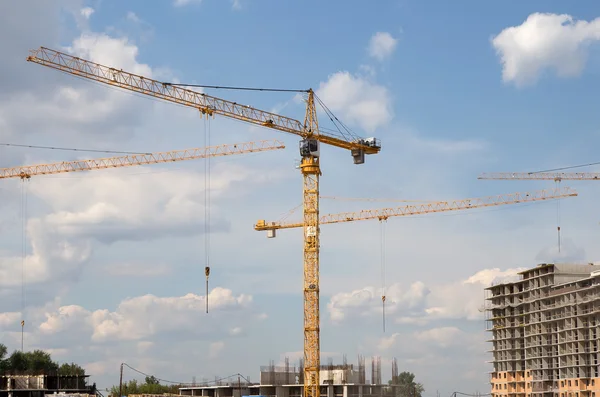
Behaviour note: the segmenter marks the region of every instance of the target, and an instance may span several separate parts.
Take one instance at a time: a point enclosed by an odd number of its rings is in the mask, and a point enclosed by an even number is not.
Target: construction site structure
[[[491,334],[493,371],[490,379],[492,396],[531,397],[596,397],[600,390],[600,263],[555,263],[539,265],[518,273],[519,279],[500,283],[486,288],[486,328]]]
[[[320,288],[319,261],[320,243],[319,212],[320,147],[321,143],[350,151],[354,164],[364,164],[366,155],[377,154],[381,149],[381,142],[374,137],[364,138],[355,135],[342,124],[338,126],[339,131],[333,133],[318,127],[316,101],[319,102],[332,121],[337,119],[318,98],[312,89],[296,91],[307,95],[304,122],[181,87],[177,85],[159,81],[93,62],[65,53],[42,47],[30,52],[27,61],[77,76],[196,109],[206,116],[219,115],[292,134],[300,137],[299,149],[301,160],[299,168],[303,176],[303,225],[305,230],[303,255],[304,275],[303,289],[304,297],[304,379],[306,397],[319,397],[320,339]],[[340,126],[346,130],[341,132]]]
[[[47,395],[55,395],[59,392],[61,396],[75,396],[82,397],[97,396],[93,386],[87,384],[87,380],[90,375],[52,375],[44,374],[40,375],[18,374],[5,374],[0,376],[0,397],[43,397]]]
[[[288,357],[286,357],[284,366],[275,366],[272,360],[269,365],[260,367],[260,382],[255,383],[236,381],[206,382],[197,386],[180,388],[180,395],[191,396],[222,397],[262,396],[269,397],[304,397],[304,383],[302,377],[304,376],[303,359],[300,359],[297,366],[290,366]],[[382,382],[381,375],[381,357],[371,357],[371,370],[370,379],[366,378],[366,370],[364,357],[358,356],[358,365],[348,364],[344,356],[343,364],[334,365],[330,358],[327,364],[320,367],[319,376],[321,381],[319,393],[325,396],[332,397],[395,397],[400,386],[392,382]],[[394,364],[392,364],[392,374],[394,370]]]

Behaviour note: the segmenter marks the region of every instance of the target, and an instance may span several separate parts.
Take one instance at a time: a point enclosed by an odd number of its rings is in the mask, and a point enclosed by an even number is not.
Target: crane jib
[[[196,108],[205,114],[211,114],[215,113],[228,117],[293,134],[305,138],[310,138],[329,145],[356,151],[360,154],[375,154],[379,152],[381,147],[380,142],[373,138],[351,140],[337,135],[320,130],[316,132],[307,132],[303,124],[298,120],[215,97],[209,95],[117,69],[86,60],[61,52],[42,47],[32,51],[27,61],[50,67],[63,72],[101,82],[110,85],[151,96],[171,102]]]

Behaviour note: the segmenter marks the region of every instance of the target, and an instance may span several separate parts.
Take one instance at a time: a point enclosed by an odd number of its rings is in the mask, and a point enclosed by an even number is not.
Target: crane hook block
[[[205,274],[206,278],[208,278],[210,274],[210,268],[211,267],[207,266],[205,268]]]

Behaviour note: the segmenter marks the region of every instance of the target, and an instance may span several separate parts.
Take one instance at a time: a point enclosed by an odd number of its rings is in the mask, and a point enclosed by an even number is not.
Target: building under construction
[[[87,380],[90,375],[49,375],[45,374],[39,375],[17,374],[0,375],[0,397],[43,397],[47,395],[54,395],[59,394],[64,397],[70,396],[91,397],[96,395],[95,387],[87,385]]]
[[[496,396],[533,397],[549,396],[558,397],[595,397],[600,390],[599,362],[600,290],[600,265],[596,264],[543,264],[519,273],[520,280],[492,286],[486,289],[486,313],[487,329],[492,332],[493,354],[493,371],[491,375],[491,393]]]
[[[302,359],[297,366],[291,366],[287,357],[284,366],[275,366],[273,362],[260,368],[259,383],[252,383],[248,379],[225,382],[221,381],[204,382],[196,386],[180,388],[180,395],[195,396],[218,397],[265,396],[276,397],[303,397],[303,375],[304,371]],[[321,395],[328,397],[386,397],[396,396],[397,385],[382,381],[381,368],[381,360],[378,356],[371,359],[371,368],[370,375],[368,379],[364,357],[358,356],[358,365],[348,364],[344,355],[343,365],[334,365],[331,359],[327,365],[321,365],[320,373]],[[392,360],[392,379],[397,379],[398,372],[396,360]]]

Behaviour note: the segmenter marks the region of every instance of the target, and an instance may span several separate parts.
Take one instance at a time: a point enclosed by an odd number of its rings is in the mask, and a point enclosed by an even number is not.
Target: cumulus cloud
[[[354,310],[358,315],[365,316],[371,315],[381,310],[381,294],[375,287],[364,287],[366,288],[346,293],[339,293],[331,297],[327,306],[331,317],[332,321],[338,322],[344,319],[347,310]],[[428,288],[421,282],[415,282],[405,289],[398,284],[394,284],[387,290],[386,297],[386,305],[392,313],[410,313],[414,311],[418,312],[422,310],[426,297],[430,292]],[[378,300],[380,304],[379,308],[373,304]]]
[[[54,311],[45,314],[46,320],[39,325],[39,331],[44,335],[57,334],[72,329],[86,330],[91,342],[102,342],[118,340],[139,341],[170,332],[176,332],[180,338],[184,335],[191,337],[202,337],[218,335],[218,331],[230,324],[215,326],[216,320],[229,315],[233,312],[246,310],[252,302],[252,296],[243,294],[235,295],[228,289],[218,287],[211,290],[208,296],[210,308],[210,313],[213,319],[212,323],[199,326],[197,322],[197,316],[205,311],[206,297],[190,293],[183,296],[169,297],[158,297],[150,294],[124,300],[118,306],[114,312],[104,309],[91,311],[77,305],[62,306]]]
[[[30,219],[27,225],[27,232],[31,245],[31,252],[26,256],[27,282],[32,285],[55,280],[73,281],[91,257],[95,243],[110,244],[120,241],[146,241],[171,236],[192,236],[204,232],[204,186],[196,182],[202,177],[197,172],[153,173],[135,178],[112,170],[97,171],[94,177],[75,179],[36,179],[31,182],[30,193],[42,200],[53,211],[46,215]],[[214,199],[221,198],[236,182],[241,189],[241,182],[258,173],[250,167],[240,167],[224,163],[214,167],[211,179],[211,194]],[[0,285],[15,288],[21,284],[20,274],[21,256],[0,256]],[[131,264],[127,267],[108,267],[110,272],[122,275],[138,271],[137,275],[163,273],[166,269],[150,266],[146,269],[135,268]],[[225,232],[229,230],[229,223],[220,212],[216,204],[211,209],[211,232]],[[262,173],[262,177],[252,179],[252,187],[263,178],[269,180],[269,173]],[[126,190],[128,194],[118,194]]]
[[[600,17],[588,22],[583,20],[575,21],[572,16],[565,14],[533,13],[520,25],[506,28],[493,38],[491,42],[501,60],[503,66],[502,77],[505,82],[512,82],[519,87],[535,83],[546,69],[553,70],[559,77],[570,77],[580,75],[586,64],[590,44],[600,39]]]
[[[22,55],[18,60],[18,65],[11,73],[10,64],[1,68],[14,76],[27,75],[22,78],[27,82],[21,87],[12,87],[12,83],[7,82],[7,88],[0,96],[0,123],[3,127],[0,137],[5,138],[19,135],[19,141],[24,142],[31,136],[38,140],[51,135],[56,143],[67,141],[72,145],[92,144],[102,147],[117,144],[133,137],[133,128],[144,119],[144,113],[148,113],[155,103],[118,90],[108,88],[72,77],[35,64],[26,62]],[[165,69],[156,71],[146,64],[136,61],[139,54],[138,47],[125,37],[112,37],[102,33],[87,32],[75,37],[72,44],[63,48],[55,45],[56,49],[93,61],[150,77],[167,77],[171,74]],[[45,43],[46,39],[38,38],[37,43]],[[40,44],[33,44],[28,48],[37,48]],[[0,33],[4,32],[0,19]],[[5,93],[12,94],[2,100]],[[19,54],[16,50],[10,54]],[[13,30],[10,35],[16,35]],[[27,159],[21,158],[21,163]],[[92,143],[88,140],[94,138]]]
[[[341,71],[330,75],[327,81],[320,83],[316,93],[331,110],[341,119],[350,124],[357,125],[371,134],[378,128],[387,124],[393,119],[392,100],[391,95],[386,87],[373,83],[362,77],[354,75],[346,71]]]
[[[185,369],[189,362],[183,363],[181,359],[185,352],[193,351],[201,356],[217,357],[226,345],[246,336],[240,333],[226,331],[252,325],[258,321],[251,295],[236,293],[224,287],[214,287],[209,294],[210,313],[205,313],[205,296],[192,293],[175,296],[158,296],[149,294],[125,299],[113,309],[89,309],[77,304],[63,304],[58,300],[37,308],[26,309],[25,345],[27,350],[41,348],[52,353],[55,359],[77,362],[96,377],[113,373],[122,361],[149,373],[163,373],[169,368],[193,373],[198,367]],[[0,318],[0,330],[2,341],[10,347],[20,345],[20,313],[1,313]]]
[[[89,7],[85,7],[81,9],[81,15],[88,20],[95,11],[93,8]]]
[[[465,280],[428,286],[421,282],[412,283],[408,288],[404,288],[400,283],[393,284],[386,289],[386,315],[390,315],[394,323],[423,325],[433,320],[448,319],[455,319],[478,320],[482,319],[482,310],[484,303],[484,288],[492,284],[515,279],[522,268],[502,270],[496,268],[479,271]],[[356,291],[338,293],[331,297],[327,305],[331,321],[337,324],[350,317],[367,317],[381,314],[382,309],[381,294],[375,287],[366,287]],[[443,332],[454,332],[447,330]]]
[[[390,33],[386,32],[377,32],[371,37],[368,48],[368,52],[370,56],[380,61],[382,61],[391,56],[396,48],[398,40],[391,35]]]
[[[173,0],[173,2],[174,6],[179,7],[191,4],[199,4],[203,1],[201,0]]]

